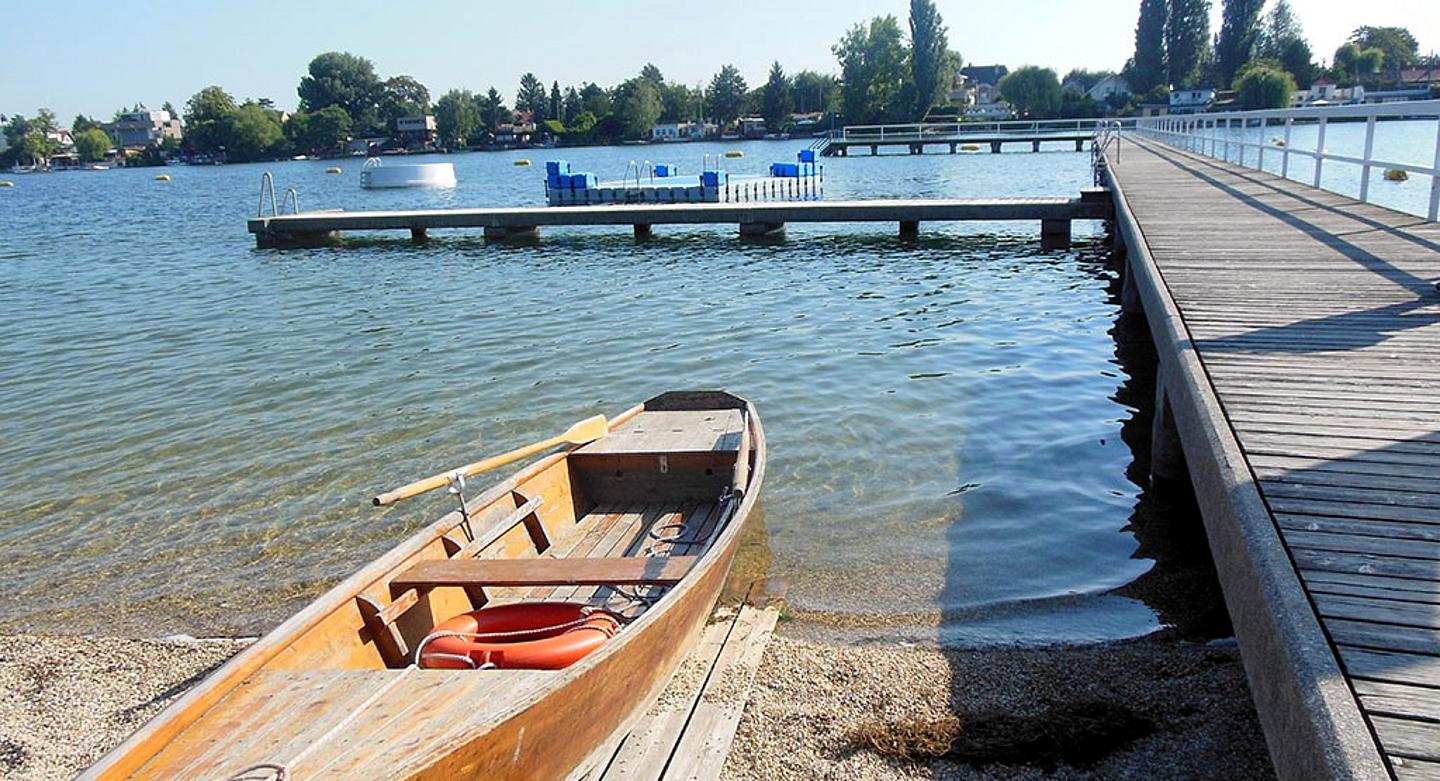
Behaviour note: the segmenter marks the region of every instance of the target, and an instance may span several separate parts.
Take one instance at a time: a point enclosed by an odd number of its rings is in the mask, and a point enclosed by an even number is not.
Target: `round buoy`
[[[725,153],[725,157],[730,158],[741,158],[744,156],[743,151],[737,150],[730,150]]]
[[[325,174],[338,174],[342,173],[342,169],[339,167],[330,167],[325,169]]]
[[[514,161],[513,165],[521,167],[528,166],[532,165],[530,159],[525,159],[521,158]]]
[[[11,181],[5,180],[7,181],[0,181],[0,188],[10,188],[14,186],[14,183]]]
[[[1408,181],[1409,177],[1407,171],[1399,169],[1387,169],[1384,173],[1385,180],[1393,182],[1403,182]]]
[[[154,177],[154,180],[158,182],[167,182],[171,181],[171,176],[167,174],[159,174]]]

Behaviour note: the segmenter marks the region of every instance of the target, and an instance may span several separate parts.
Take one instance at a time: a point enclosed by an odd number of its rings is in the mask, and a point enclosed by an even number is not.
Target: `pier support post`
[[[848,157],[848,146],[842,146],[838,148],[839,156],[844,157]]]
[[[1071,238],[1071,221],[1067,219],[1042,219],[1041,229],[1042,247],[1061,249],[1069,247]]]
[[[528,239],[538,239],[539,235],[538,226],[486,226],[484,230],[484,239],[494,241],[502,241]]]
[[[1080,152],[1084,151],[1084,139],[1075,139],[1074,143],[1076,152]]]
[[[870,146],[871,156],[878,156],[878,145],[872,144]]]
[[[746,222],[739,224],[739,236],[747,238],[779,238],[785,236],[785,222]]]
[[[1126,261],[1122,262],[1120,266],[1122,270],[1121,307],[1124,313],[1144,313],[1144,308],[1138,286],[1135,281],[1135,272],[1131,267],[1127,256]]]
[[[910,144],[910,153],[913,155],[918,155],[923,154],[923,144],[917,144]]]
[[[653,230],[651,224],[637,224],[639,223],[633,225],[634,237],[638,240],[642,240],[651,238],[653,234]]]
[[[1001,153],[1001,142],[997,141],[991,141],[990,144],[992,153],[997,154]]]
[[[1150,471],[1152,486],[1167,482],[1188,484],[1189,473],[1173,411],[1168,398],[1167,383],[1173,372],[1169,361],[1162,359],[1157,369],[1155,409],[1151,440]]]
[[[918,238],[919,234],[919,220],[901,220],[899,223],[899,237],[903,240],[913,240]]]
[[[1032,152],[1040,152],[1040,144],[1041,144],[1040,140],[1032,140],[1031,144],[1032,146]]]
[[[410,229],[412,243],[421,244],[428,242],[428,230],[425,228],[419,227],[415,227]]]
[[[949,142],[949,153],[953,155],[957,153],[957,142]]]

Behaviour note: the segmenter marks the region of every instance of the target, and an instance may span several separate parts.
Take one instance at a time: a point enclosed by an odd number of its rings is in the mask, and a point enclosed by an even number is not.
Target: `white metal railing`
[[[1241,166],[1246,165],[1247,151],[1253,150],[1254,168],[1264,170],[1266,152],[1280,155],[1279,175],[1289,179],[1292,154],[1312,159],[1311,185],[1322,188],[1324,164],[1330,161],[1360,166],[1359,201],[1369,202],[1371,173],[1376,169],[1400,171],[1430,177],[1430,186],[1427,219],[1432,222],[1440,218],[1440,100],[1421,101],[1250,111],[1221,112],[1141,118],[1134,127],[1137,133],[1192,152],[1230,161],[1234,151]],[[1376,158],[1374,154],[1377,131],[1389,120],[1431,120],[1435,126],[1433,162],[1428,166]],[[1359,156],[1334,153],[1326,149],[1326,127],[1333,122],[1365,123],[1363,153]],[[1297,124],[1316,126],[1314,149],[1295,148],[1292,144],[1292,132]],[[1278,131],[1283,125],[1283,137],[1266,138],[1272,125]]]
[[[964,121],[938,123],[920,123],[846,126],[832,137],[842,140],[855,141],[882,140],[905,141],[983,133],[996,134],[1032,134],[1077,132],[1089,134],[1094,129],[1098,120],[1094,118],[1083,119],[1039,120]],[[1134,119],[1119,120],[1127,127],[1134,127]]]

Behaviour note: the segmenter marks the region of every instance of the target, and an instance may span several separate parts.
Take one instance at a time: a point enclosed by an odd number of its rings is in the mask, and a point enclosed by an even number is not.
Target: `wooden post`
[[[421,244],[428,242],[428,232],[426,228],[420,227],[412,227],[410,230],[412,243]]]
[[[912,240],[918,238],[919,232],[919,224],[918,220],[901,220],[899,223],[899,238],[907,240]]]
[[[878,155],[878,145],[873,144],[870,145],[871,155],[874,156]]]
[[[949,153],[953,155],[957,152],[957,142],[949,142]]]
[[[649,224],[640,224],[638,223],[633,225],[634,237],[639,240],[642,240],[651,238],[653,234],[652,226]]]
[[[1032,141],[1032,152],[1039,152],[1040,150],[1041,141],[1037,139]]]
[[[1001,152],[1001,141],[992,141],[990,144],[991,148],[991,152],[997,154]]]
[[[1067,219],[1044,219],[1041,226],[1042,246],[1048,248],[1064,248],[1070,246],[1071,232],[1071,221]]]
[[[739,224],[739,235],[747,238],[777,238],[785,236],[785,223],[763,222],[748,222]]]
[[[1075,152],[1083,152],[1084,139],[1075,139]]]

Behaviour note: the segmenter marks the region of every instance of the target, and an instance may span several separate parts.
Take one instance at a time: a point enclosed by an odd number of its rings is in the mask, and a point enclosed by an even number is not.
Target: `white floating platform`
[[[414,163],[386,165],[378,158],[370,158],[365,164],[360,175],[361,187],[367,189],[382,189],[424,187],[456,187],[457,180],[452,163]]]

